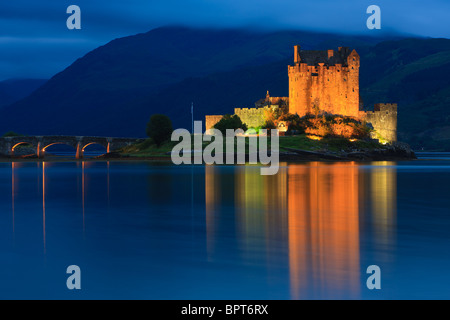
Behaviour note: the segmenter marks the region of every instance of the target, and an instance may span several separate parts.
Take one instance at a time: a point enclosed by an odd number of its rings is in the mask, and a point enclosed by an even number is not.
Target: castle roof
[[[339,50],[299,50],[300,62],[312,66],[320,64],[318,63],[323,63],[327,65],[333,66],[337,64],[341,64],[343,66],[347,66],[347,59],[351,52],[348,47],[340,47]],[[330,54],[332,51],[332,55]]]

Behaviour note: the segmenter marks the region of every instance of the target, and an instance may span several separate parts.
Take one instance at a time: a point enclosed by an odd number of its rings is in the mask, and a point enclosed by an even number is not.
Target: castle
[[[261,126],[265,123],[264,114],[268,108],[276,109],[282,107],[287,107],[289,113],[297,114],[301,117],[310,114],[324,113],[347,116],[369,123],[374,129],[372,137],[384,142],[397,141],[397,104],[376,104],[373,111],[361,111],[362,104],[359,94],[359,78],[360,58],[357,52],[346,47],[340,47],[336,50],[301,50],[297,44],[294,48],[294,65],[288,66],[289,84],[289,97],[270,97],[268,91],[265,99],[261,99],[255,103],[255,108],[235,108],[235,112],[248,127],[256,127]],[[221,115],[206,115],[206,129],[212,128],[222,117]],[[282,133],[287,128],[279,128]]]

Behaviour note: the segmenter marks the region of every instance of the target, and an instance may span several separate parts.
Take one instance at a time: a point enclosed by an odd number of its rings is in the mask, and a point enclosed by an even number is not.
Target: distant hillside
[[[399,107],[399,138],[409,142],[416,148],[441,149],[450,150],[450,76],[450,39],[405,39],[398,41],[388,41],[378,44],[371,48],[365,48],[361,50],[361,94],[365,103],[371,105],[376,102],[397,102]]]
[[[355,47],[361,57],[360,88],[366,107],[376,102],[399,102],[399,116],[400,138],[414,143],[416,147],[441,148],[450,142],[450,104],[448,99],[450,90],[447,74],[449,70],[450,39],[385,39],[347,36],[295,31],[268,33],[259,33],[240,30],[202,30],[183,28],[158,28],[147,33],[114,40],[79,59],[28,97],[0,110],[0,132],[12,130],[30,134],[60,134],[126,136],[145,136],[145,124],[152,113],[164,113],[171,117],[175,127],[190,128],[190,102],[195,102],[195,119],[204,120],[204,114],[232,113],[234,107],[250,107],[269,90],[272,96],[288,95],[287,64],[291,64],[294,44],[300,44],[303,49],[323,49],[341,46]]]
[[[0,108],[9,105],[22,99],[28,96],[34,91],[43,85],[47,80],[43,79],[10,79],[8,80],[0,81]]]
[[[262,76],[268,84],[273,83],[271,74],[264,70],[263,65],[286,59],[292,55],[293,45],[299,42],[307,50],[321,45],[325,41],[332,41],[336,39],[336,35],[296,31],[263,33],[240,30],[203,30],[175,27],[156,29],[146,33],[114,40],[107,44],[92,51],[55,76],[30,96],[0,111],[0,131],[12,130],[32,134],[89,134],[130,136],[131,135],[144,135],[144,127],[149,116],[155,112],[164,112],[172,116],[182,116],[172,110],[183,106],[171,107],[177,101],[184,101],[183,96],[192,95],[177,84],[195,82],[218,73],[237,72],[250,67],[261,66],[258,76]],[[206,99],[205,95],[218,97],[224,94],[227,89],[231,90],[236,79],[231,75],[226,75],[228,83],[221,83],[215,92],[207,92],[200,87],[194,87],[196,104]],[[373,44],[380,40],[375,38],[353,37],[345,37],[343,41],[350,45],[355,44]],[[223,104],[222,110],[244,102],[229,96],[227,105]],[[134,115],[134,122],[124,123],[123,119]],[[214,100],[208,112],[215,112],[214,108],[219,100]],[[247,85],[253,86],[254,79],[248,79],[243,88]],[[157,98],[164,96],[168,91],[167,100],[161,102]],[[268,86],[262,85],[262,95]],[[286,71],[286,65],[280,71]],[[131,109],[136,114],[130,115]],[[219,74],[217,82],[222,78]]]

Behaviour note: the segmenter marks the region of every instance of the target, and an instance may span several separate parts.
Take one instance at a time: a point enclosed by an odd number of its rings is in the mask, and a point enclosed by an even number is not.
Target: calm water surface
[[[450,298],[450,159],[430,159],[406,162],[283,164],[276,176],[261,176],[259,166],[177,166],[140,162],[84,162],[0,163],[0,298],[9,298],[204,299],[313,299]],[[73,264],[80,266],[82,290],[69,291],[66,287],[66,267]],[[381,268],[381,290],[371,291],[366,288],[366,267],[374,264]]]

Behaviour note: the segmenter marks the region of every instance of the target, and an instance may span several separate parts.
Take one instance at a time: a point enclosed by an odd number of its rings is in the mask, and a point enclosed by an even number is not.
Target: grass
[[[357,150],[368,150],[384,148],[381,144],[375,141],[358,140],[353,141],[343,138],[325,138],[321,140],[313,140],[304,135],[279,137],[280,151],[283,151],[283,148],[291,148],[309,151],[328,152],[334,152],[338,153],[343,151],[346,152]],[[170,158],[170,153],[172,150],[179,142],[175,141],[176,142],[169,141],[158,147],[151,139],[147,139],[143,142],[134,144],[124,148],[120,152],[123,156],[141,157],[165,157]],[[249,138],[245,138],[246,153],[249,149]],[[211,142],[202,142],[202,148],[204,148]],[[191,148],[194,149],[194,143],[192,138],[191,141]],[[268,148],[270,148],[270,139],[268,139]],[[235,152],[237,147],[235,141]]]

